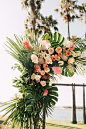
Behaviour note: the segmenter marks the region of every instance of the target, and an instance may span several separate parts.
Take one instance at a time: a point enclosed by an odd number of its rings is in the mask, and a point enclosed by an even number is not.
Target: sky
[[[19,74],[18,70],[13,71],[11,68],[16,62],[16,60],[12,57],[5,51],[6,37],[8,37],[14,40],[14,34],[20,35],[24,34],[24,21],[27,15],[27,11],[21,9],[21,2],[18,0],[5,0],[0,2],[0,102],[8,101],[14,94],[18,92],[18,89],[13,87],[12,84],[12,79],[16,78],[14,77],[19,77],[20,73]],[[60,0],[45,0],[45,2],[43,2],[41,11],[43,15],[47,16],[49,15],[53,15],[53,18],[57,20],[58,22],[59,33],[61,33],[66,39],[67,37],[67,27],[66,23],[62,20],[62,16],[61,18],[58,12],[57,14],[54,10],[57,8],[59,8],[59,4]],[[58,86],[58,95],[59,93],[58,99],[57,106],[72,106],[72,87],[66,87]],[[85,34],[86,29],[86,25],[84,21],[82,22],[75,20],[75,22],[71,23],[70,24],[70,32],[71,36],[74,35],[76,35],[80,37]],[[71,78],[63,77],[62,80],[59,80],[58,78],[58,83],[76,83],[81,84],[85,83],[86,85],[86,77],[84,77],[75,75]],[[82,106],[83,104],[83,91],[82,87],[76,87],[76,105],[78,106]],[[85,0],[78,0],[78,4],[80,4],[86,2]]]

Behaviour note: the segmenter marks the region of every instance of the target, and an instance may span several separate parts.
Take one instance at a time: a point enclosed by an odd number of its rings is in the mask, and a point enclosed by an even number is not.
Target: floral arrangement
[[[86,60],[86,51],[83,50],[86,48],[85,42],[86,44],[86,39],[73,43],[69,41],[65,41],[65,39],[61,34],[56,32],[53,35],[50,31],[49,34],[47,33],[43,35],[39,42],[34,36],[34,33],[30,38],[29,36],[19,37],[16,35],[14,35],[16,40],[15,42],[11,39],[7,37],[7,41],[8,45],[6,43],[6,47],[10,49],[6,49],[8,53],[14,57],[19,63],[12,67],[13,69],[18,68],[18,69],[21,73],[20,77],[18,78],[13,79],[14,87],[18,88],[20,94],[15,96],[12,100],[8,101],[9,102],[2,103],[2,107],[6,106],[7,105],[2,111],[6,110],[6,112],[2,117],[9,113],[10,113],[9,117],[7,118],[5,122],[7,121],[11,128],[16,127],[16,125],[28,129],[26,128],[31,128],[33,122],[34,127],[41,127],[40,120],[42,123],[42,113],[43,109],[45,111],[47,115],[53,110],[53,106],[55,105],[58,100],[58,92],[57,94],[58,89],[55,85],[55,74],[59,76],[63,75],[66,76],[73,76],[75,72],[76,73],[84,74],[86,73],[85,66],[84,67]]]

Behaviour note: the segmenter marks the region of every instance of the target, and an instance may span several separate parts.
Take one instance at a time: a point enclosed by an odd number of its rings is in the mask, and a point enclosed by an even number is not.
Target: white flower
[[[69,63],[73,64],[74,61],[75,63],[75,59],[72,57],[68,59],[68,65]]]
[[[34,72],[31,76],[31,79],[34,80],[35,78],[35,74]]]
[[[74,44],[70,41],[66,41],[62,44],[68,48],[72,45]]]
[[[48,64],[52,64],[52,59],[48,57],[45,58],[45,63]]]
[[[64,65],[64,61],[58,61],[59,65],[60,66]]]
[[[49,85],[50,86],[52,86],[53,82],[53,80],[50,80]]]
[[[37,63],[38,63],[38,57],[34,54],[32,54],[31,57],[32,62]]]
[[[18,92],[17,97],[21,99],[22,97],[23,99],[23,96],[20,92],[19,94]]]
[[[41,76],[42,75],[35,75],[35,79],[38,80],[40,80]]]
[[[61,57],[63,61],[67,61],[68,57],[67,56],[66,57],[64,53]]]

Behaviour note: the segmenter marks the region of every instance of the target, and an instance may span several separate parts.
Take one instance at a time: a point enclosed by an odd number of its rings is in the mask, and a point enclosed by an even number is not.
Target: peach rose
[[[24,45],[30,50],[31,50],[29,43],[26,39],[25,41],[24,39],[23,44]]]
[[[47,64],[43,64],[43,67],[44,69],[49,67],[48,66]]]
[[[40,72],[42,76],[45,75],[45,71],[41,70],[43,71],[40,71]]]
[[[54,48],[49,48],[48,50],[49,54],[53,54],[54,52]]]
[[[39,83],[43,86],[46,86],[46,81],[42,81]]]
[[[62,53],[58,53],[58,56],[61,57],[62,55]]]
[[[44,91],[43,96],[47,96],[48,92],[47,88],[46,90],[45,88]]]
[[[46,73],[50,72],[50,69],[49,68],[45,68],[44,70]]]
[[[61,53],[62,49],[61,47],[58,47],[54,50],[58,53]]]
[[[52,69],[54,72],[54,73],[59,74],[63,73],[62,72],[62,68],[60,67],[53,66]]]

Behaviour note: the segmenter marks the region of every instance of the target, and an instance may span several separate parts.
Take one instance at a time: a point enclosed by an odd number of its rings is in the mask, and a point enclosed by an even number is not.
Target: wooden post
[[[45,105],[43,105],[43,125],[42,129],[45,129],[45,119],[46,121],[45,114]]]
[[[72,83],[72,96],[73,98],[72,103],[73,101],[72,108],[72,122],[70,123],[76,124],[77,123],[76,118],[76,110],[75,97],[75,84],[73,85]]]
[[[86,124],[85,115],[85,87],[83,83],[83,124]]]

